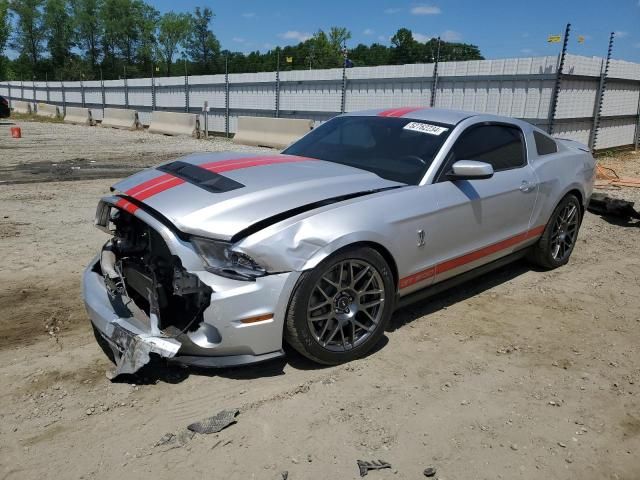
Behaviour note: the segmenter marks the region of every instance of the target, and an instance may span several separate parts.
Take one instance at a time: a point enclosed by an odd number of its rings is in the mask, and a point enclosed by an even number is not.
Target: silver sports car
[[[219,367],[245,364],[283,356],[283,341],[317,363],[334,364],[362,356],[379,341],[396,307],[438,292],[451,285],[525,255],[541,268],[552,269],[568,262],[594,182],[595,162],[587,147],[574,141],[552,138],[531,124],[514,119],[459,111],[419,108],[401,108],[344,114],[322,124],[278,155],[249,155],[242,153],[193,154],[139,173],[113,185],[113,195],[100,200],[95,224],[111,236],[83,276],[84,299],[98,340],[117,363],[116,373],[132,373],[149,361],[150,352],[186,365]]]

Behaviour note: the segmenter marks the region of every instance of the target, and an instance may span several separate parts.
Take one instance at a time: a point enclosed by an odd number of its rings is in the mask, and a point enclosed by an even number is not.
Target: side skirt
[[[396,310],[416,302],[424,300],[434,296],[453,287],[457,286],[479,276],[523,258],[527,254],[529,247],[523,249],[503,257],[464,273],[404,296],[397,298],[395,308]]]

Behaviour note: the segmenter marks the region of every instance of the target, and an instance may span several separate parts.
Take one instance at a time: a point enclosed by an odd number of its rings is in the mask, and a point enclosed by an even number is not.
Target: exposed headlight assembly
[[[242,280],[249,280],[266,275],[266,269],[260,265],[248,255],[233,250],[232,245],[226,242],[212,240],[199,237],[192,237],[191,241],[194,246],[207,265],[206,270],[225,277]]]

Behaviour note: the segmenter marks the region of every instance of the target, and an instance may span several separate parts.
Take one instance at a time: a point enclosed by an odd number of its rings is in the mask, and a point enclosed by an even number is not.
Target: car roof
[[[476,116],[478,121],[498,121],[521,125],[526,123],[514,118],[475,112],[449,109],[422,107],[397,107],[390,109],[374,109],[345,113],[346,116],[376,116],[401,118],[442,123],[452,125],[456,125],[466,119]]]

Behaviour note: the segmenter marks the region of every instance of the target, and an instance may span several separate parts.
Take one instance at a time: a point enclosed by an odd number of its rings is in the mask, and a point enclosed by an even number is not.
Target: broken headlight
[[[207,239],[199,237],[192,237],[191,241],[194,246],[207,265],[206,269],[213,273],[230,278],[245,280],[252,279],[262,276],[266,274],[266,270],[248,255],[233,250],[231,244],[224,242]]]

